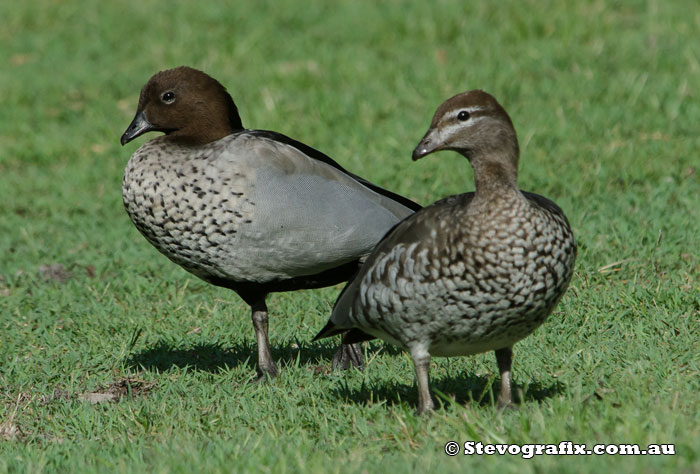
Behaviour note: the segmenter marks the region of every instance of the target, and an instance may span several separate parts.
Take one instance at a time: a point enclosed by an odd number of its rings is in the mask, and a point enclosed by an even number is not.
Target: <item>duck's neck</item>
[[[470,160],[474,170],[474,177],[477,197],[480,195],[486,197],[493,193],[501,193],[505,190],[510,190],[517,191],[517,163],[518,161],[517,152],[508,154],[501,153],[483,156]]]
[[[200,124],[194,129],[183,129],[170,133],[166,135],[166,140],[178,144],[186,146],[202,146],[224,138],[234,132],[234,131],[227,127],[206,126],[209,124]]]

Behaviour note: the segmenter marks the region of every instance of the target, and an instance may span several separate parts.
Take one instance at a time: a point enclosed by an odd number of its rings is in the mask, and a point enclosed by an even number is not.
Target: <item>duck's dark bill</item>
[[[141,135],[150,131],[155,130],[152,124],[145,118],[145,114],[141,111],[136,114],[136,115],[122,136],[120,141],[122,146],[136,138]]]

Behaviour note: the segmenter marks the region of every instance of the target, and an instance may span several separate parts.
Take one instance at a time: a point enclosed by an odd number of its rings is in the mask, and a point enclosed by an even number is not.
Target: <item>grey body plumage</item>
[[[434,407],[428,391],[428,364],[431,355],[446,356],[466,355],[495,350],[503,380],[499,402],[510,404],[510,366],[512,345],[542,324],[563,294],[572,276],[576,252],[574,237],[565,215],[557,205],[544,197],[519,190],[515,184],[517,173],[517,141],[508,116],[492,97],[479,90],[451,98],[437,110],[430,129],[413,154],[416,159],[443,148],[464,152],[475,168],[476,192],[448,197],[408,217],[394,228],[378,245],[356,277],[347,285],[337,301],[328,325],[317,337],[326,337],[342,330],[357,329],[410,350],[414,360],[419,388],[419,411],[427,411]],[[469,111],[467,120],[453,120],[462,111]],[[496,132],[507,131],[512,130],[510,135],[499,136]]]
[[[412,201],[378,187],[348,172],[320,152],[278,133],[243,128],[235,105],[223,86],[202,72],[183,67],[155,74],[143,88],[136,116],[122,138],[122,144],[153,129],[167,134],[144,143],[131,157],[126,167],[123,180],[123,201],[127,212],[134,224],[150,243],[171,260],[206,281],[235,291],[250,305],[258,346],[258,367],[262,373],[273,375],[278,371],[269,351],[266,295],[271,292],[323,287],[348,280],[388,229],[420,207]],[[334,358],[334,365],[363,364],[359,349],[343,344]]]
[[[202,278],[225,278],[233,281],[268,282],[316,274],[339,266],[369,253],[387,230],[412,211],[404,206],[367,188],[339,170],[309,157],[287,145],[242,131],[200,147],[195,151],[190,147],[157,138],[149,141],[136,151],[126,167],[123,183],[123,198],[126,210],[137,227],[150,242],[176,263]]]

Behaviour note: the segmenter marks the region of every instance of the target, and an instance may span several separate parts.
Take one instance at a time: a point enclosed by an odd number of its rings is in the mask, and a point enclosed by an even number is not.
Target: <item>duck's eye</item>
[[[163,93],[161,97],[161,99],[164,103],[169,104],[173,103],[175,100],[175,93],[171,91],[166,91],[168,92]]]
[[[470,113],[464,110],[462,111],[460,111],[457,116],[458,120],[463,121],[467,121],[470,117]]]

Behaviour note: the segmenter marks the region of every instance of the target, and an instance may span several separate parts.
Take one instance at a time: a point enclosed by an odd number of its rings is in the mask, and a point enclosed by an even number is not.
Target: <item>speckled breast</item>
[[[544,322],[566,289],[572,275],[576,251],[573,235],[563,215],[552,214],[524,200],[518,200],[505,207],[506,211],[474,219],[465,216],[462,209],[455,209],[449,218],[439,220],[431,237],[415,244],[398,246],[374,264],[391,281],[378,282],[378,273],[365,275],[363,300],[373,307],[367,315],[368,324],[406,348],[418,342],[427,346],[432,355],[466,355],[509,346],[526,336]],[[356,306],[355,315],[363,312]],[[463,222],[462,226],[455,227],[455,222]]]
[[[201,277],[230,277],[232,262],[223,259],[230,253],[240,227],[249,221],[253,203],[247,198],[249,183],[241,173],[228,170],[224,172],[217,168],[215,161],[217,154],[216,147],[199,149],[197,153],[188,152],[186,147],[170,145],[159,137],[146,143],[134,153],[127,165],[123,179],[123,203],[128,214],[135,225],[151,244],[170,259],[187,270]]]

